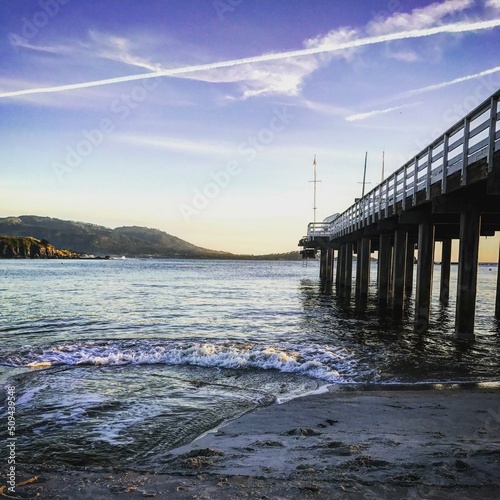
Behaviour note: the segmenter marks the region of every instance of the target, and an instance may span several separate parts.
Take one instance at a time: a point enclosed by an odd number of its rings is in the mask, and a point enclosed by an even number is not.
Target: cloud
[[[70,55],[75,58],[96,57],[146,69],[152,71],[159,71],[165,69],[160,64],[150,62],[150,60],[133,54],[136,45],[130,40],[125,38],[90,30],[89,35],[89,41],[87,41],[75,44],[68,40],[64,45],[52,46],[34,45],[24,38],[16,35],[11,36],[10,40],[12,45],[18,48],[22,48],[40,52],[64,55]]]
[[[379,35],[403,31],[424,29],[433,26],[442,21],[446,17],[461,12],[474,4],[474,0],[447,0],[441,3],[434,3],[422,8],[417,8],[408,13],[396,13],[385,19],[377,19],[368,24],[367,29],[368,34]]]
[[[101,80],[83,82],[79,83],[42,88],[27,89],[0,93],[0,98],[15,97],[30,94],[60,92],[140,80],[163,77],[184,77],[191,74],[237,67],[242,66],[294,59],[305,56],[326,54],[398,40],[427,37],[445,33],[463,33],[494,28],[500,25],[500,19],[485,21],[455,23],[429,28],[412,30],[367,37],[358,38],[341,43],[330,42],[326,40],[317,46],[294,51],[266,54],[258,56],[206,64],[183,67]]]
[[[368,34],[377,35],[418,29],[418,30],[441,25],[445,19],[450,20],[461,13],[464,18],[463,11],[475,4],[474,0],[447,0],[441,3],[433,3],[424,7],[413,9],[410,13],[398,12],[387,18],[377,18],[368,24],[366,29]],[[392,51],[389,47],[385,56],[399,61],[408,62],[414,62],[434,56],[440,56],[442,49],[441,44],[438,45],[434,44],[431,46],[427,45],[424,52],[420,57],[414,49],[410,51],[406,50],[397,50],[397,44]]]
[[[71,52],[71,49],[67,46],[49,46],[35,45],[31,44],[28,40],[22,37],[15,35],[10,35],[9,40],[11,44],[14,48],[23,48],[35,51],[40,52],[55,54],[67,54]]]
[[[150,62],[149,60],[132,54],[134,47],[133,43],[129,40],[125,38],[93,31],[89,31],[89,37],[93,43],[91,49],[98,57],[118,62],[129,65],[143,68],[152,71],[160,71],[165,69],[160,64]]]
[[[199,73],[186,74],[184,78],[213,83],[240,83],[242,95],[244,99],[261,95],[278,94],[294,96],[299,94],[305,77],[315,71],[319,65],[312,57],[298,57],[276,62],[266,62],[243,64],[214,71],[212,67]]]
[[[350,112],[348,109],[340,107],[334,106],[328,104],[320,103],[305,99],[297,105],[325,115],[332,116],[344,116]]]
[[[420,60],[419,56],[416,52],[408,50],[404,50],[406,51],[395,51],[389,52],[389,57],[390,57],[399,61],[408,62],[415,62]]]
[[[326,61],[314,54],[299,55],[287,57],[284,52],[284,58],[280,60],[272,60],[271,62],[259,61],[221,69],[217,71],[209,70],[185,76],[186,78],[213,83],[240,83],[242,90],[242,97],[245,99],[261,95],[278,94],[292,96],[298,95],[306,78],[320,67]],[[355,31],[342,28],[331,32],[325,36],[307,40],[303,44],[304,48],[316,50],[320,53],[324,47],[332,47],[350,42],[356,35]],[[349,58],[352,52],[348,48],[327,54],[323,54],[324,58],[340,57]]]
[[[156,137],[152,136],[143,136],[123,134],[115,137],[118,141],[143,147],[147,147],[164,150],[182,152],[186,152],[192,154],[211,155],[226,155],[234,152],[234,145],[226,144],[221,142],[191,141],[177,138],[160,136]]]
[[[487,0],[485,6],[491,8],[496,9],[500,9],[500,0]]]

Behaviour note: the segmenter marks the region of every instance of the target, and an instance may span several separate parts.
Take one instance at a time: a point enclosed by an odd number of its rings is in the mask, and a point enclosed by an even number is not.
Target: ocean
[[[321,288],[318,262],[256,261],[201,261],[193,260],[119,259],[115,260],[40,261],[0,260],[0,384],[5,390],[0,397],[0,446],[5,449],[7,437],[7,390],[14,387],[16,400],[15,427],[17,460],[21,463],[129,468],[137,470],[167,471],[171,449],[189,442],[229,420],[265,405],[277,404],[304,394],[324,391],[333,385],[338,390],[379,386],[470,383],[500,380],[500,326],[494,315],[497,267],[480,266],[475,342],[457,342],[453,337],[454,295],[446,307],[438,303],[439,265],[436,269],[431,328],[423,336],[413,332],[413,299],[408,297],[403,319],[393,319],[389,311],[382,315],[377,306],[375,290],[376,268],[374,263],[368,302],[361,305],[353,292],[349,298]],[[456,267],[452,267],[451,289],[456,288]]]

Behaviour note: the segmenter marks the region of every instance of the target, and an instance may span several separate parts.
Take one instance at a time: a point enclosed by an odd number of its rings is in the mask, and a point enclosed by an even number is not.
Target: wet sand
[[[469,389],[415,390],[338,391],[296,399],[280,405],[269,406],[245,415],[185,446],[172,450],[166,462],[159,466],[159,472],[82,469],[59,467],[18,466],[18,482],[37,476],[37,481],[15,489],[17,498],[122,498],[132,498],[219,499],[242,498],[297,499],[301,498],[420,499],[467,499],[498,498],[500,490],[500,391],[496,389]]]

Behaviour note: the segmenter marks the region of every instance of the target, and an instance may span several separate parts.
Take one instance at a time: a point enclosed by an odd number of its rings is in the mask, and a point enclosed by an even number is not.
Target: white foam
[[[277,404],[282,404],[295,399],[307,396],[318,395],[323,394],[329,392],[330,383],[329,384],[321,385],[317,388],[312,390],[300,393],[293,393],[287,396],[275,399]]]
[[[161,342],[157,341],[121,342],[111,342],[96,346],[96,343],[63,345],[47,349],[40,354],[31,354],[24,364],[31,367],[43,367],[55,365],[78,365],[85,364],[103,366],[111,365],[142,364],[191,365],[199,366],[238,369],[252,368],[265,369],[274,369],[282,372],[301,374],[333,383],[346,382],[353,382],[352,377],[356,375],[356,361],[350,353],[343,349],[317,344],[304,346],[290,343],[278,343],[274,345],[242,343],[225,341],[198,342],[194,341]]]

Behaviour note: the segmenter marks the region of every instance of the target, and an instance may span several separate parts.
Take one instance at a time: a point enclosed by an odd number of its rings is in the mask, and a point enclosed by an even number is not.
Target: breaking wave
[[[94,365],[103,366],[161,364],[172,365],[192,365],[196,366],[232,369],[274,369],[282,372],[300,374],[334,383],[348,383],[358,381],[363,374],[357,359],[343,348],[315,344],[304,346],[288,343],[279,343],[275,345],[222,341],[169,341],[137,341],[87,342],[58,345],[43,349],[33,350],[9,356],[6,361],[10,366],[26,366],[32,368],[46,368],[57,365]]]

